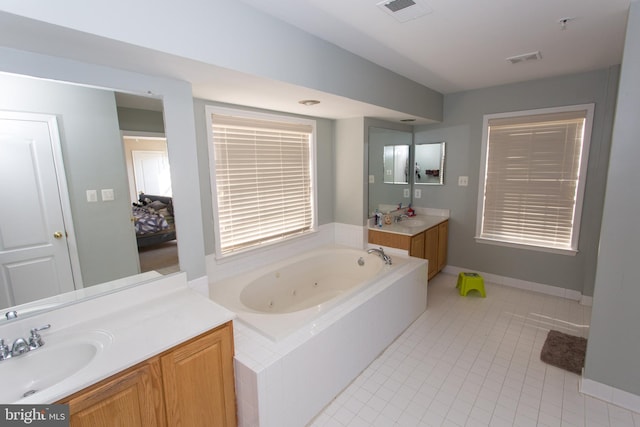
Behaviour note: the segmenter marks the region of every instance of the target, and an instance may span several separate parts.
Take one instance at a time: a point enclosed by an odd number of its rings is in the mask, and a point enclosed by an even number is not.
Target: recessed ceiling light
[[[301,104],[307,106],[312,106],[320,103],[320,101],[319,100],[315,100],[310,99],[306,100],[302,100],[298,102]]]

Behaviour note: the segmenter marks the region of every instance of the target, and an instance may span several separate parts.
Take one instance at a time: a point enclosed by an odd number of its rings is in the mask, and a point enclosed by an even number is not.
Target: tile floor
[[[480,298],[474,291],[466,297],[459,297],[455,287],[457,277],[441,273],[429,283],[428,309],[346,389],[311,422],[311,427],[474,426],[583,426],[640,427],[640,415],[578,393],[579,376],[540,362],[539,354],[549,329],[553,328],[574,335],[587,336],[591,310],[572,300],[486,283],[487,299]]]

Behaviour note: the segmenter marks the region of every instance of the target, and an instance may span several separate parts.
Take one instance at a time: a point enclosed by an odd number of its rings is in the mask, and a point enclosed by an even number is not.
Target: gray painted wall
[[[600,243],[600,253],[597,264],[594,298],[584,377],[640,396],[640,370],[637,365],[640,358],[640,311],[637,306],[640,301],[640,284],[637,271],[640,258],[640,228],[637,223],[640,216],[640,201],[636,185],[640,180],[640,169],[637,164],[640,157],[640,146],[638,140],[640,133],[640,86],[638,82],[640,69],[640,3],[632,2],[628,19],[626,40],[622,65],[612,142],[610,166],[608,174]]]
[[[143,132],[164,133],[164,124],[163,113],[159,111],[144,110],[136,108],[118,107],[117,109],[117,113],[120,129],[122,130],[138,132]]]
[[[482,271],[498,275],[575,290],[592,296],[596,263],[612,125],[619,67],[609,69],[452,94],[445,97],[444,120],[442,124],[415,127],[415,143],[446,141],[445,186],[421,186],[422,198],[413,200],[414,206],[451,209],[448,261],[450,265]],[[476,243],[474,239],[478,198],[478,189],[483,119],[485,114],[579,104],[595,103],[595,111],[579,244],[579,253],[575,256],[562,255]],[[457,186],[458,176],[469,176],[469,187]]]
[[[295,116],[290,114],[219,103],[198,99],[194,99],[194,106],[198,152],[198,163],[202,205],[202,213],[205,244],[205,251],[207,255],[215,253],[215,249],[211,183],[210,178],[209,156],[207,134],[207,123],[205,109],[207,105],[214,105],[286,116]],[[333,184],[334,180],[333,169],[333,137],[334,121],[320,118],[297,116],[316,121],[316,131],[317,203],[318,225],[322,225],[333,222],[334,202],[333,197]]]
[[[335,180],[334,187],[334,218],[335,222],[360,226],[364,225],[363,213],[367,212],[366,197],[365,197],[367,185],[364,177],[366,153],[365,144],[365,118],[353,118],[337,120],[335,126],[335,143],[333,163]]]
[[[73,1],[61,8],[48,3],[17,2],[3,5],[3,10],[10,13],[43,22],[57,25],[127,43],[128,50],[121,55],[136,55],[132,48],[138,46],[245,73],[324,91],[409,114],[438,121],[442,118],[442,94],[410,80],[238,1],[216,2],[201,0],[184,0],[180,2],[160,2],[153,5],[153,25],[140,25],[141,20],[146,21],[149,15],[148,4],[122,0],[111,0],[108,4]],[[163,70],[149,68],[149,73],[158,73]],[[25,22],[19,26],[26,27],[29,23]]]
[[[137,250],[132,226],[123,149],[116,112],[115,98],[113,92],[72,85],[0,74],[0,109],[51,114],[58,116],[64,165],[65,169],[83,281],[85,286],[101,283],[138,273]],[[111,202],[101,202],[100,189],[114,188],[116,199]],[[89,204],[86,200],[87,189],[98,190],[98,202]]]

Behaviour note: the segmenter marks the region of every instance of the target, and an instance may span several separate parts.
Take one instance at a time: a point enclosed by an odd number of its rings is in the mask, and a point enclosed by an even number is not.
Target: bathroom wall
[[[422,186],[422,198],[413,200],[414,206],[451,209],[448,265],[482,271],[502,276],[579,291],[585,295],[592,295],[605,187],[619,67],[590,72],[451,94],[445,97],[443,123],[415,128],[415,143],[446,141],[445,186]],[[562,255],[476,243],[475,236],[483,120],[485,114],[578,104],[595,103],[595,111],[579,244],[579,253],[575,256]],[[469,176],[468,187],[457,186],[458,176]]]
[[[627,32],[620,77],[620,83],[611,150],[611,166],[608,173],[597,269],[594,298],[584,377],[592,381],[612,387],[617,390],[595,387],[597,397],[640,411],[640,370],[638,366],[640,355],[640,313],[637,306],[640,299],[640,289],[637,270],[640,257],[640,228],[638,224],[640,209],[637,186],[640,179],[638,134],[640,136],[640,86],[638,81],[640,74],[640,3],[632,2],[627,25]]]
[[[164,133],[164,126],[163,113],[159,111],[144,110],[136,108],[118,107],[117,110],[119,124],[121,130],[126,131],[143,132]]]
[[[364,225],[363,212],[367,212],[366,199],[365,195],[367,186],[364,176],[366,155],[365,144],[365,118],[353,118],[337,120],[335,126],[334,175],[335,173],[334,194],[335,205],[334,216],[335,222],[359,226]]]
[[[83,32],[83,36],[94,35],[128,44],[115,48],[127,50],[120,55],[129,56],[128,61],[134,62],[148,52],[133,53],[132,49],[136,46],[168,54],[162,61],[169,66],[178,57],[262,77],[318,90],[437,121],[442,119],[442,94],[423,86],[262,12],[239,1],[215,2],[204,0],[184,0],[180,2],[155,2],[151,11],[146,3],[123,0],[113,0],[107,3],[90,3],[79,0],[66,0],[65,7],[43,0],[35,0],[27,2],[3,2],[2,11],[38,21],[41,32],[48,23]],[[155,60],[147,61],[148,72],[155,74],[173,71],[163,69],[155,55]],[[16,23],[15,33],[31,26],[33,22]],[[105,46],[106,39],[96,39],[95,44]],[[113,61],[127,61],[117,56]],[[96,61],[106,60],[102,57]]]
[[[199,99],[194,99],[194,106],[198,152],[198,164],[199,170],[202,206],[202,210],[205,244],[205,253],[209,255],[214,253],[215,249],[212,200],[207,132],[207,123],[205,109],[206,105],[215,105],[246,110],[270,113],[279,115],[294,116],[290,114],[246,107],[217,103]],[[317,208],[318,226],[333,222],[334,214],[333,184],[334,180],[333,155],[334,121],[322,118],[304,117],[316,121]]]

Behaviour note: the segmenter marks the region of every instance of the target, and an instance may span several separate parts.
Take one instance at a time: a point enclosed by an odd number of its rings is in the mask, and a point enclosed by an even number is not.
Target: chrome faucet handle
[[[31,349],[26,341],[22,338],[17,338],[14,342],[12,346],[11,353],[12,356],[18,356],[23,354],[26,353],[31,350]]]
[[[3,360],[7,359],[11,357],[11,351],[7,345],[5,344],[4,339],[0,339],[0,361]]]
[[[36,328],[32,328],[31,331],[30,329],[31,335],[29,339],[29,346],[31,350],[38,348],[43,345],[44,345],[44,340],[43,342],[41,335],[37,332],[48,329],[52,326],[49,324]]]
[[[17,311],[13,310],[14,311],[9,311],[5,313],[5,316],[7,320],[11,320],[17,318],[18,316],[18,315]]]

